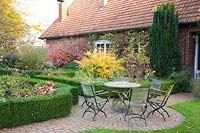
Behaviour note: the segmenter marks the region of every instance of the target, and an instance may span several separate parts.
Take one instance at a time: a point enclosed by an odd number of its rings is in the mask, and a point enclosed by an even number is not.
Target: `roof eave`
[[[114,32],[121,31],[133,30],[142,29],[147,29],[151,26],[149,25],[147,26],[132,27],[126,28],[117,28],[106,30],[98,30],[94,32],[85,32],[73,34],[63,35],[50,36],[44,37],[39,37],[39,39],[50,39],[48,40],[53,39],[58,39],[70,37],[77,36],[81,36],[91,34],[93,34],[107,32],[111,32],[116,31]],[[195,21],[189,21],[185,22],[180,22],[179,25],[195,24],[197,22]]]
[[[142,29],[147,29],[151,26],[139,26],[141,27],[136,27],[122,28],[117,28],[106,30],[98,30],[94,32],[84,32],[75,34],[61,35],[53,36],[43,37],[39,37],[39,39],[59,39],[69,37],[75,36],[79,36],[91,34],[102,33],[107,32],[111,32],[116,31],[114,32],[121,31],[133,30]]]

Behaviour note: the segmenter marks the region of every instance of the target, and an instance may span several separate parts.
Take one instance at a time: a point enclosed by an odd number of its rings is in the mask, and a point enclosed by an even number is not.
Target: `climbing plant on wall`
[[[150,55],[150,61],[152,69],[155,70],[155,74],[160,77],[166,77],[170,75],[173,71],[177,71],[180,70],[180,54],[178,44],[178,14],[179,13],[175,12],[175,7],[173,3],[169,3],[167,4],[163,4],[155,8],[153,23],[150,29],[149,41]]]
[[[89,39],[91,41],[90,44],[97,40],[107,40],[111,41],[111,47],[110,52],[115,54],[117,57],[117,58],[125,60],[124,61],[124,65],[126,68],[126,69],[128,76],[134,80],[139,80],[146,77],[149,73],[150,69],[150,64],[149,66],[150,60],[149,62],[148,42],[148,32],[147,32],[143,30],[136,31],[131,30],[129,31],[123,32],[117,33],[119,32],[115,32],[105,33],[100,35],[96,34],[90,36]]]

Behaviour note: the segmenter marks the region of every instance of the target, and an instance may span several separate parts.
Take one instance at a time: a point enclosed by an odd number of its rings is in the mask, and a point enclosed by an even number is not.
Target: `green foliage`
[[[59,89],[58,93],[54,95],[48,96],[41,96],[24,98],[12,99],[8,99],[5,101],[1,101],[0,104],[0,128],[10,127],[33,123],[34,122],[38,122],[48,120],[53,118],[57,118],[62,117],[69,115],[71,111],[72,101],[72,96],[69,90],[70,89]]]
[[[29,83],[19,78],[11,77],[13,76],[9,76],[5,75],[7,76],[0,76],[0,97],[4,97],[5,98],[11,96],[13,93],[17,91],[21,93],[30,92],[32,88],[29,87],[33,87],[29,85],[31,84],[27,84]]]
[[[0,47],[0,59],[2,55],[3,56],[5,52],[3,49],[3,48]]]
[[[39,69],[43,68],[43,66],[45,62],[47,51],[46,49],[40,47],[36,47],[36,48],[30,45],[24,45],[22,46],[18,49],[20,57],[20,63],[19,67],[23,69]]]
[[[57,81],[56,86],[61,89],[70,89],[70,91],[72,95],[72,104],[74,105],[78,104],[79,100],[79,95],[78,97],[79,93],[79,85],[78,87],[76,86],[71,86],[67,88],[66,88],[66,84],[60,83],[59,84]]]
[[[142,86],[139,87],[144,88],[149,88],[151,86],[151,82],[149,81],[139,81],[141,82],[137,82]]]
[[[50,76],[38,75],[34,75],[32,78],[40,79],[45,80],[50,80],[51,82],[51,80],[55,82],[58,82],[66,84],[73,86],[80,86],[80,83],[78,79],[71,78],[67,78],[54,76]]]
[[[90,34],[88,40],[91,46],[93,52],[94,48],[94,42],[98,40],[99,37],[98,34],[92,34],[91,36]]]
[[[162,80],[161,90],[165,91],[169,89],[170,86],[174,84],[174,81],[172,80]],[[149,88],[150,87],[152,83],[151,82],[147,80],[148,81],[143,81],[137,82],[141,85],[140,88]],[[172,90],[172,93],[176,93],[176,91]]]
[[[119,58],[125,60],[124,65],[126,68],[127,73],[128,75],[131,79],[140,80],[148,77],[148,76],[150,72],[150,68],[148,46],[148,32],[146,32],[142,30],[134,31],[131,30],[126,32],[120,33],[116,33],[114,32],[110,33],[106,33],[102,35],[99,35],[95,34],[90,36],[92,41],[92,42],[103,39],[103,40],[107,40],[111,41],[111,47],[110,52],[114,52],[118,59]]]
[[[7,53],[3,56],[2,61],[3,66],[6,67],[14,68],[17,67],[19,60],[19,54],[16,52],[10,52],[8,53]]]
[[[43,82],[46,81],[53,81],[57,83],[55,84],[59,87],[64,87],[66,85],[74,86],[71,88],[71,92],[73,96],[72,99],[73,97],[73,104],[77,104],[78,102],[78,96],[80,88],[80,83],[78,79],[70,78],[66,78],[54,76],[49,77],[51,76],[37,75],[33,75],[31,80],[28,80],[35,83],[42,82],[39,79],[43,80]]]
[[[179,13],[175,12],[175,7],[173,3],[169,3],[167,4],[163,4],[157,7],[154,13],[153,24],[150,29],[150,33],[149,38],[150,38],[149,42],[150,54],[150,61],[152,69],[155,71],[156,76],[161,77],[166,77],[170,75],[173,71],[176,71],[180,70],[180,54],[178,44],[178,14]]]
[[[78,65],[76,63],[72,62],[71,62],[67,64],[62,67],[62,69],[66,69],[77,70],[78,69]]]
[[[0,76],[3,75],[11,75],[12,74],[12,70],[8,68],[0,68]]]
[[[169,91],[167,90],[169,89],[171,85],[175,84],[174,80],[163,80],[161,86],[161,90],[165,91]],[[175,90],[177,89],[175,88],[174,87],[171,93],[177,93],[180,91]]]
[[[183,71],[179,72],[175,72],[170,75],[169,79],[174,81],[174,86],[175,84],[173,91],[174,93],[179,92],[185,91],[185,90],[189,89],[190,85],[190,77],[187,75],[191,75],[186,71]]]
[[[50,76],[65,77],[71,77],[71,78],[75,76],[75,71],[70,69],[63,69],[65,70],[61,69],[56,70],[48,69],[46,70],[45,71],[45,75]],[[38,75],[40,75],[39,73]]]
[[[32,77],[34,75],[39,75],[44,74],[44,70],[19,70],[18,72],[21,74],[26,75]]]
[[[195,97],[200,97],[200,79],[193,81],[192,84],[192,92]]]

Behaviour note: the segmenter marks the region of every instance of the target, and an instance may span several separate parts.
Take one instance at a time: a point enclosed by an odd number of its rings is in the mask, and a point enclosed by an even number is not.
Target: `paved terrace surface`
[[[156,130],[175,127],[176,126],[182,123],[184,119],[184,116],[178,112],[169,108],[167,108],[171,117],[170,118],[166,117],[166,121],[165,123],[161,116],[155,113],[154,115],[150,115],[150,116],[147,120],[147,126],[145,126],[144,121],[136,119],[124,121],[123,116],[123,114],[121,113],[114,112],[111,108],[111,102],[105,106],[104,110],[106,111],[108,118],[105,118],[101,113],[97,115],[96,119],[93,123],[92,119],[93,115],[92,113],[86,113],[85,117],[81,118],[83,110],[81,106],[83,99],[84,98],[80,97],[80,103],[77,105],[73,107],[71,115],[67,117],[56,119],[38,123],[34,123],[29,125],[22,126],[14,128],[7,128],[0,130],[0,133],[73,133],[94,128],[107,128],[111,129],[128,130]],[[193,99],[193,97],[191,93],[180,93],[178,94],[171,95],[167,105],[171,105]]]

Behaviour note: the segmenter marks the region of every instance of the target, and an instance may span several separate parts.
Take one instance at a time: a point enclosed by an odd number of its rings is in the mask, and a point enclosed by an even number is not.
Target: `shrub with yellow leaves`
[[[85,71],[90,75],[91,75],[95,78],[108,78],[108,79],[113,77],[113,75],[117,75],[118,76],[122,75],[125,69],[122,64],[123,64],[123,60],[119,59],[115,59],[117,58],[113,55],[115,54],[100,52],[95,53],[87,52],[84,57],[83,57],[81,61],[76,61],[77,64],[79,64],[80,68]]]

